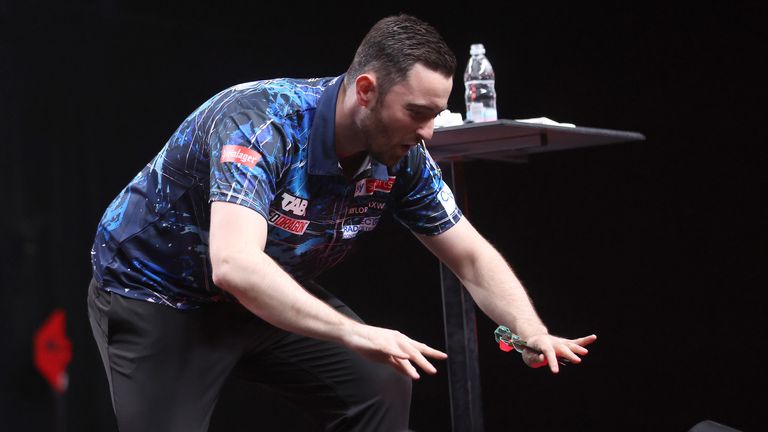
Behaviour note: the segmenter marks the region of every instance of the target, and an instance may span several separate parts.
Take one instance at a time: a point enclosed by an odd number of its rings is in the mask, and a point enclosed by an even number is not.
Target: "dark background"
[[[484,43],[496,74],[500,118],[546,117],[583,126],[643,132],[647,141],[540,155],[523,164],[473,162],[466,165],[470,220],[504,253],[528,288],[551,332],[571,337],[597,332],[599,339],[584,363],[555,376],[525,367],[515,355],[499,352],[492,340],[493,323],[481,314],[478,319],[484,412],[487,430],[685,431],[700,420],[711,419],[747,431],[766,430],[766,309],[764,305],[766,246],[765,72],[757,65],[765,56],[765,10],[759,1],[702,6],[607,3],[599,5],[488,1],[451,6],[436,2],[347,3],[300,5],[284,2],[81,1],[0,3],[0,141],[4,192],[0,320],[4,346],[0,360],[0,430],[54,431],[54,397],[32,363],[32,334],[57,306],[66,310],[73,351],[65,422],[70,431],[114,431],[105,376],[87,323],[84,298],[89,277],[89,250],[97,221],[109,201],[156,152],[188,113],[217,91],[240,82],[282,76],[328,76],[343,73],[366,30],[380,17],[404,10],[437,26],[464,69],[470,43]],[[390,221],[362,239],[353,257],[325,278],[326,284],[371,323],[392,327],[438,347],[444,347],[437,263],[405,230]],[[235,384],[225,393],[213,422],[213,430],[299,430],[306,420],[291,407]],[[449,430],[448,387],[444,363],[438,375],[415,383],[411,426],[418,431]],[[458,73],[448,107],[463,114],[462,81]],[[245,412],[247,421],[233,421],[237,412]]]

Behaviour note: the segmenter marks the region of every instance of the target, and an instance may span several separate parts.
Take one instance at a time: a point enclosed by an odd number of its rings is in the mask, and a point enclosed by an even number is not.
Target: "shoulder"
[[[238,105],[242,108],[261,109],[274,118],[289,116],[297,112],[302,112],[316,108],[321,95],[334,78],[295,79],[291,78],[279,78],[242,84],[232,87],[238,99]]]
[[[334,78],[314,78],[306,79],[284,78],[271,79],[240,83],[227,88],[216,94],[198,108],[198,113],[206,117],[216,118],[237,113],[249,113],[254,112],[274,119],[288,115],[296,111],[302,111],[316,107],[317,103],[325,88],[333,82]]]

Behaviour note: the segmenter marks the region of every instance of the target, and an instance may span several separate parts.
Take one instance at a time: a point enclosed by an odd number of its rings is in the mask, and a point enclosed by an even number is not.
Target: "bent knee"
[[[377,400],[383,403],[388,404],[393,403],[397,404],[404,403],[409,404],[410,402],[412,387],[412,379],[395,370],[390,366],[382,364],[376,364],[375,367],[371,368],[361,383],[368,400]]]

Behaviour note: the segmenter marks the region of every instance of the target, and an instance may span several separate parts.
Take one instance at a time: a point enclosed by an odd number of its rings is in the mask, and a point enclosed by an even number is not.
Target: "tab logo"
[[[294,219],[276,212],[270,214],[269,222],[274,226],[294,234],[301,235],[305,232],[308,225],[310,221]]]
[[[282,203],[281,205],[283,210],[288,211],[296,215],[303,216],[306,214],[306,209],[308,205],[308,201],[291,195],[287,193],[282,193]]]
[[[387,193],[391,192],[396,176],[391,176],[386,180],[381,180],[373,178],[368,178],[358,181],[355,188],[354,197],[372,195],[376,191]]]
[[[255,166],[260,161],[262,157],[259,153],[246,147],[234,145],[224,145],[222,148],[222,153],[220,159],[221,163],[230,162],[245,165],[251,168]]]

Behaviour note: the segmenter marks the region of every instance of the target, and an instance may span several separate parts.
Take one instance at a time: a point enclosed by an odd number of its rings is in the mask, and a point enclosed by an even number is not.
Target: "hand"
[[[558,358],[562,358],[571,363],[577,364],[581,362],[580,356],[584,356],[588,354],[588,350],[584,347],[594,342],[597,338],[596,334],[576,339],[566,339],[546,334],[534,336],[527,340],[527,345],[532,349],[525,349],[522,354],[523,360],[527,365],[533,368],[549,365],[550,369],[553,373],[559,373]]]
[[[419,375],[413,363],[429,374],[434,374],[437,370],[425,357],[429,357],[442,360],[447,358],[447,354],[432,348],[423,343],[411,339],[398,331],[365,325],[359,325],[344,338],[344,345],[358,352],[368,359],[389,364],[401,373],[414,379],[419,379]]]

